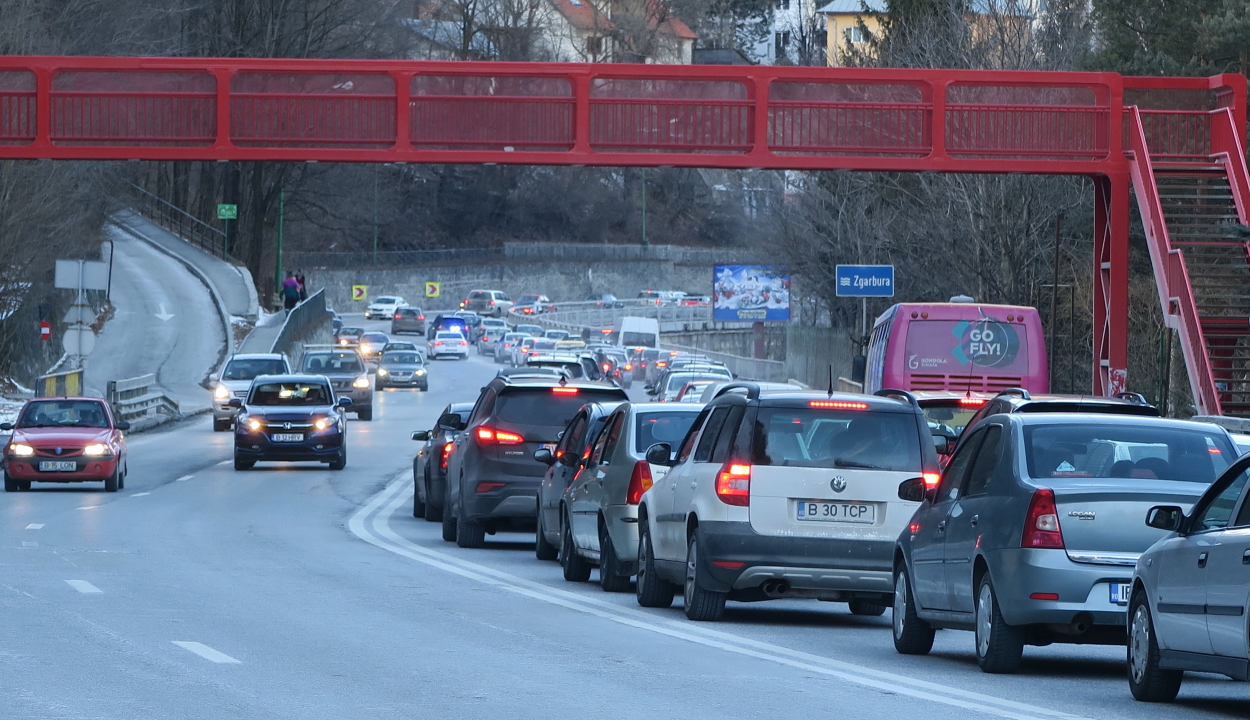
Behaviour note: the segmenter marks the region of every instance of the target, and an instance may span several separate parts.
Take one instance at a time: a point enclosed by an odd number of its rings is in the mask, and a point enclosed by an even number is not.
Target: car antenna
[[[829,364],[828,369],[828,390],[827,397],[832,398],[834,390],[832,364]]]

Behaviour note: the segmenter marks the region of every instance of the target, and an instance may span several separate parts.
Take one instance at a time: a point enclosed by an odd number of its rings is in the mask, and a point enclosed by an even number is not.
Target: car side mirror
[[[460,414],[454,413],[447,413],[439,417],[437,424],[439,429],[456,432],[463,430],[465,426]]]
[[[940,455],[950,455],[953,449],[950,439],[945,436],[937,435],[932,435],[936,452]]]
[[[666,443],[658,443],[649,447],[645,455],[647,462],[651,464],[669,467],[673,465],[672,459],[672,447]]]
[[[237,398],[232,398],[227,402],[228,406],[234,408],[239,409],[243,407],[243,403],[241,399]]]
[[[220,377],[218,373],[211,373],[208,378],[210,382],[215,382],[219,381]]]
[[[415,441],[424,442],[429,440],[429,431],[414,431],[411,435],[411,439]]]
[[[927,489],[923,477],[916,477],[903,481],[898,487],[897,495],[900,499],[907,502],[920,502],[924,501],[927,495]]]
[[[576,453],[567,451],[559,457],[558,460],[561,464],[567,467],[575,467],[581,464],[581,457]]]
[[[352,399],[349,397],[338,398],[336,405],[341,408],[346,408],[352,404]]]
[[[540,448],[533,453],[534,460],[549,466],[554,465],[556,459],[550,448]]]
[[[14,424],[7,422],[3,422],[5,423],[0,423],[0,431],[10,431],[14,429]]]
[[[1178,506],[1154,506],[1148,512],[1146,518],[1146,525],[1153,528],[1173,532],[1179,532],[1183,529],[1185,518],[1182,508]]]
[[[115,428],[120,431],[130,431],[131,424],[127,421],[121,420],[116,422],[115,423]],[[3,426],[0,426],[0,429],[3,429]]]

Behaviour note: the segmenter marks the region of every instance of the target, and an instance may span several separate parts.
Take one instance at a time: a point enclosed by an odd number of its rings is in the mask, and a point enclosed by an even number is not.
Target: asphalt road
[[[809,602],[731,604],[721,624],[688,623],[679,609],[643,610],[629,594],[605,594],[594,584],[564,583],[557,565],[534,560],[531,535],[499,534],[483,550],[463,550],[439,540],[439,527],[411,516],[411,430],[429,427],[446,402],[471,399],[497,368],[473,355],[469,361],[433,363],[430,392],[386,391],[377,400],[374,422],[350,421],[348,469],[339,473],[308,465],[266,465],[241,474],[230,467],[230,435],[212,432],[207,417],[132,438],[128,488],[110,496],[93,487],[36,486],[36,491],[0,497],[0,718],[293,718],[675,718],[969,718],[1243,718],[1250,715],[1250,687],[1210,676],[1189,676],[1176,706],[1136,704],[1127,692],[1123,649],[1063,646],[1029,648],[1019,676],[986,676],[976,668],[970,633],[943,631],[931,657],[899,657],[890,643],[889,619],[850,616],[844,605]]]

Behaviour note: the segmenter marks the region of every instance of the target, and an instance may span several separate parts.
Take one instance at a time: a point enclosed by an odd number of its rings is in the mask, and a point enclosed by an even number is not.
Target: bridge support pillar
[[[1095,177],[1093,297],[1093,394],[1107,396],[1126,391],[1127,387],[1128,334],[1129,320],[1129,237],[1130,177],[1127,173]]]

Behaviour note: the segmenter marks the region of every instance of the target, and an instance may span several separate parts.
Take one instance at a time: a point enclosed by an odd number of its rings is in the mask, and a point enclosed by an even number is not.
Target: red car
[[[1,423],[0,430],[13,432],[4,449],[4,483],[6,492],[29,490],[32,482],[80,482],[103,481],[106,492],[114,492],[123,487],[127,468],[127,451],[123,432],[129,429],[129,423],[116,420],[108,404],[98,398],[37,398],[27,402],[19,413],[16,423]]]

